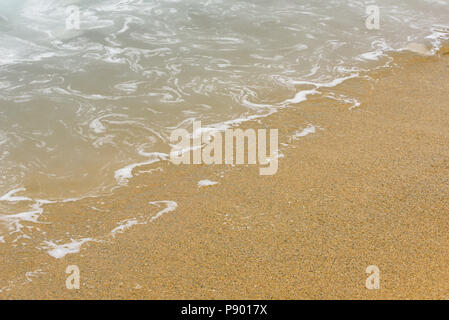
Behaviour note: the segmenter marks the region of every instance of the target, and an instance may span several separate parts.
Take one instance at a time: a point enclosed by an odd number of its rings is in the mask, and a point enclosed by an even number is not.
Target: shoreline
[[[279,151],[284,154],[277,175],[265,177],[259,175],[258,166],[175,166],[169,163],[159,163],[136,169],[137,176],[130,180],[128,186],[116,190],[113,195],[45,206],[45,213],[39,219],[39,228],[65,244],[81,241],[79,252],[56,259],[50,256],[39,237],[27,239],[27,246],[13,248],[0,242],[5,259],[0,266],[5,271],[0,278],[0,298],[7,298],[168,299],[410,299],[426,298],[449,299],[448,248],[449,205],[446,198],[449,193],[448,172],[449,79],[447,75],[449,56],[442,51],[442,57],[423,57],[408,53],[394,54],[395,67],[369,73],[370,80],[364,78],[350,79],[333,88],[320,88],[322,95],[311,95],[307,101],[284,108],[264,119],[241,124],[239,128],[279,128],[280,143],[288,143]],[[78,265],[81,272],[81,289],[73,292],[65,288],[67,265]],[[367,290],[365,268],[375,264],[381,269],[381,290]],[[349,110],[351,103],[343,104],[331,97],[335,94],[357,98],[361,105]],[[317,129],[305,136],[298,134],[311,125]],[[219,183],[200,187],[198,183],[206,180]],[[115,232],[123,224],[123,232]]]

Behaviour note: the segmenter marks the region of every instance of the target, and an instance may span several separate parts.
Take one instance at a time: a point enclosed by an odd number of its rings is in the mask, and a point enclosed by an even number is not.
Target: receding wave
[[[328,0],[308,1],[263,1],[191,0],[183,1],[167,0],[87,1],[3,0],[0,5],[0,209],[0,241],[4,232],[22,230],[21,220],[36,221],[44,204],[96,195],[110,191],[118,185],[124,185],[132,176],[132,170],[137,166],[167,159],[169,131],[181,127],[189,127],[193,120],[201,120],[203,125],[219,129],[247,120],[265,116],[291,104],[300,103],[323,88],[330,88],[371,68],[382,66],[393,51],[410,50],[423,54],[433,54],[448,37],[449,1],[438,0],[376,1],[381,10],[381,26],[379,30],[368,30],[365,26],[365,2]],[[80,13],[80,28],[72,30],[66,28],[67,7],[76,5]],[[331,95],[356,107],[359,101],[349,96]],[[63,247],[74,251],[80,242]]]

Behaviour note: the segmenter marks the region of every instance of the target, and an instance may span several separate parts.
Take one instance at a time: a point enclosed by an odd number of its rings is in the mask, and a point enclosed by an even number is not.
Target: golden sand
[[[393,57],[392,69],[369,73],[361,79],[349,80],[331,91],[310,97],[307,102],[288,107],[258,123],[245,123],[246,127],[279,128],[280,143],[289,143],[282,150],[278,173],[273,176],[260,176],[258,166],[177,166],[159,163],[135,171],[161,168],[151,173],[142,173],[108,197],[87,199],[69,203],[46,206],[39,228],[56,239],[69,239],[67,233],[102,240],[83,244],[79,253],[55,259],[44,250],[38,251],[27,245],[22,249],[1,243],[0,280],[0,298],[95,299],[386,299],[449,299],[449,56],[422,57],[411,54],[401,54]],[[368,290],[365,286],[368,265],[377,265],[381,271],[380,290]],[[67,265],[77,265],[81,273],[81,289],[66,290]],[[134,217],[147,219],[147,224],[135,225],[125,232],[109,236],[116,223]],[[179,206],[151,223],[149,219],[160,210],[149,201],[174,200]],[[361,105],[354,108],[326,96],[337,94],[357,97]],[[296,140],[290,137],[310,123],[320,128],[316,133]],[[218,181],[217,185],[198,188],[197,182],[204,179]],[[41,270],[35,274],[24,276],[30,270]]]

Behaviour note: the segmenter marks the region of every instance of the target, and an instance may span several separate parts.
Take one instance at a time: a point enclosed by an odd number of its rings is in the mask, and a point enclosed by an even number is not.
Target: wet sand
[[[1,255],[0,298],[89,299],[411,299],[449,299],[449,54],[439,57],[422,57],[412,54],[396,54],[391,69],[371,72],[360,79],[349,80],[331,90],[321,89],[322,94],[311,96],[307,102],[291,106],[259,122],[247,122],[243,127],[279,129],[280,143],[290,144],[280,149],[284,156],[280,161],[278,174],[271,176],[259,176],[259,166],[177,166],[166,163],[159,163],[135,170],[137,177],[131,180],[128,187],[118,189],[110,196],[46,206],[38,227],[55,239],[94,238],[100,241],[83,243],[80,252],[56,260],[45,250],[34,250],[31,245],[42,246],[37,238],[21,248],[0,243]],[[365,268],[370,265],[378,266],[381,273],[380,291],[365,289]],[[81,273],[81,290],[67,290],[65,286],[67,265],[77,265]],[[327,97],[331,93],[357,97],[362,104],[355,108]],[[135,217],[141,222],[122,233],[111,234],[117,223]],[[160,208],[150,202],[163,200],[176,201],[177,209],[150,221],[166,205],[159,202]],[[317,127],[316,133],[295,140],[290,137],[310,124]],[[217,181],[217,185],[198,188],[198,182],[205,179]],[[24,273],[39,270],[35,275]],[[150,173],[141,172],[158,168]]]

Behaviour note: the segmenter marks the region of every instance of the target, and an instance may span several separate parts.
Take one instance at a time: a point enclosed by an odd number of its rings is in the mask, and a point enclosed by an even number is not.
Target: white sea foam
[[[122,233],[133,226],[139,224],[139,221],[135,218],[131,218],[133,219],[128,219],[121,222],[120,223],[118,227],[114,228],[111,232],[112,235],[114,235],[117,233]]]
[[[98,134],[98,133],[102,133],[106,131],[106,127],[102,124],[100,119],[94,119],[90,124],[90,128],[95,131],[94,132]]]
[[[22,286],[34,280],[32,279],[42,275],[46,273],[41,269],[37,269],[37,270],[27,272],[24,274],[24,278],[19,276],[14,278],[7,281],[8,284],[5,286],[0,288],[0,293],[9,291],[15,287],[17,285],[22,285]]]
[[[198,182],[198,186],[199,188],[203,187],[210,186],[218,184],[218,182],[213,181],[209,180],[205,179],[207,180],[202,180]]]
[[[4,144],[8,141],[8,138],[4,138],[0,140],[0,146]],[[1,82],[0,84],[0,90],[1,88]]]
[[[64,257],[68,254],[78,253],[80,251],[81,247],[83,244],[88,242],[95,241],[95,239],[89,238],[82,238],[84,239],[77,240],[73,240],[69,243],[63,244],[56,244],[51,241],[46,241],[45,243],[50,249],[48,250],[48,254],[53,257],[57,259],[63,258]]]
[[[176,202],[172,201],[154,201],[148,203],[159,207],[163,205],[167,206],[165,208],[159,211],[153,216],[149,218],[148,217],[134,218],[124,220],[119,223],[118,227],[114,228],[110,233],[111,237],[115,237],[115,234],[124,232],[132,227],[136,225],[140,225],[150,223],[162,216],[162,215],[175,210],[178,206]]]
[[[159,207],[162,205],[166,205],[166,208],[165,208],[157,213],[156,215],[150,218],[149,222],[152,222],[160,217],[164,214],[175,210],[177,209],[178,205],[175,201],[164,200],[162,201],[153,201],[148,203]]]
[[[15,224],[23,219],[37,221],[43,202],[37,203],[30,191],[10,188],[24,185],[36,171],[48,178],[51,184],[64,186],[83,177],[89,195],[108,192],[118,185],[126,185],[135,168],[169,159],[157,146],[167,147],[170,130],[189,125],[192,120],[202,120],[203,130],[219,131],[250,121],[257,121],[279,110],[304,101],[344,82],[371,68],[377,68],[390,53],[408,48],[425,54],[434,53],[448,37],[447,14],[447,1],[375,1],[382,8],[381,31],[365,30],[365,5],[356,0],[330,2],[318,0],[306,4],[292,0],[262,4],[256,1],[237,2],[201,0],[195,1],[79,1],[5,0],[0,2],[0,64],[0,98],[6,104],[0,115],[1,138],[0,169],[2,180],[0,187],[2,208],[31,206],[20,215],[2,215],[1,219]],[[66,6],[75,3],[80,7],[81,30],[65,30]],[[55,167],[78,160],[81,155],[98,168],[101,178],[86,173],[83,164],[55,174]],[[333,96],[353,109],[361,104],[355,97]],[[68,191],[57,199],[87,196]],[[28,152],[22,162],[13,156],[24,150]],[[124,164],[117,171],[117,163]],[[51,194],[42,198],[53,199]]]
[[[42,206],[45,204],[54,203],[54,202],[46,200],[35,200],[31,206],[31,210],[14,214],[0,215],[0,222],[3,222],[8,228],[11,233],[16,233],[21,231],[24,226],[23,226],[22,222],[26,222],[37,223],[40,216],[43,212]]]
[[[148,160],[146,161],[131,164],[124,167],[115,171],[114,177],[120,185],[126,184],[129,179],[133,177],[133,170],[137,167],[151,164],[159,161],[168,159],[168,154],[156,152],[148,153],[142,151],[138,151],[140,155],[148,158]]]
[[[26,272],[25,275],[26,278],[28,282],[32,282],[34,277],[35,278],[38,277],[38,276],[46,273],[41,269],[36,269],[38,270]]]
[[[311,1],[306,4],[293,0],[260,4],[256,1],[145,1],[29,0],[25,1],[3,0],[0,4],[0,92],[0,98],[5,106],[0,113],[1,145],[0,160],[0,203],[5,210],[0,216],[0,223],[7,226],[8,235],[0,234],[0,244],[17,245],[38,241],[51,256],[59,259],[79,252],[85,243],[111,238],[140,224],[146,224],[177,208],[175,201],[155,201],[149,203],[161,209],[155,214],[127,217],[108,233],[89,237],[78,234],[71,240],[57,240],[38,230],[45,203],[70,202],[127,184],[135,168],[168,159],[168,154],[157,152],[154,146],[167,144],[167,132],[195,120],[203,120],[203,130],[220,131],[246,122],[259,120],[291,105],[300,103],[348,80],[371,68],[389,66],[380,61],[389,60],[390,53],[406,50],[425,55],[435,54],[444,41],[448,40],[447,12],[448,0],[405,1],[376,0],[382,10],[381,31],[364,30],[365,5],[358,0],[338,1]],[[111,163],[102,163],[98,172],[110,179],[99,179],[99,184],[78,197],[69,192],[57,200],[39,200],[21,186],[36,172],[52,179],[51,183],[66,185],[84,175],[83,170],[54,174],[54,163],[66,163],[78,159],[79,153],[94,164],[112,158]],[[66,6],[75,2],[81,9],[81,30],[65,30]],[[311,124],[292,135],[293,140],[314,134],[320,128]],[[337,94],[333,98],[343,102],[352,110],[361,104],[356,98]],[[27,149],[26,162],[13,157]],[[15,280],[0,290],[6,291],[21,281]],[[198,183],[199,188],[216,182],[203,180]],[[26,282],[40,272],[25,273]],[[124,164],[119,170],[113,163]],[[86,175],[86,186],[92,182]],[[274,96],[280,97],[275,101],[269,99]]]
[[[12,190],[0,197],[0,201],[14,202],[23,201],[31,201],[33,200],[28,197],[22,196],[12,196],[18,192],[25,191],[27,190],[24,188],[18,188]]]
[[[287,85],[311,85],[316,87],[317,89],[322,88],[330,88],[335,87],[350,79],[358,78],[360,73],[356,72],[349,75],[333,79],[327,82],[323,82],[306,80],[298,80],[287,78],[279,78],[279,81]],[[312,90],[307,90],[310,91],[314,91]]]
[[[63,241],[44,241],[40,249],[46,250],[49,255],[59,260],[69,254],[79,253],[83,244],[90,242],[101,242],[108,239],[113,238],[119,233],[123,233],[136,225],[141,225],[153,222],[165,214],[174,211],[178,206],[175,201],[164,200],[160,201],[153,201],[148,203],[159,208],[164,206],[166,207],[158,211],[153,215],[149,217],[144,215],[137,217],[124,220],[118,223],[117,227],[113,229],[107,234],[99,236],[95,238],[88,237],[77,240],[72,239],[69,243],[59,244]]]
[[[350,97],[342,94],[336,94],[338,95],[332,94],[331,94],[326,97],[345,103],[346,104],[352,105],[348,108],[348,110],[352,110],[355,109],[361,105],[361,103],[358,99],[354,97]]]
[[[315,89],[311,89],[313,90],[304,90],[297,93],[294,98],[285,100],[280,104],[284,105],[293,104],[297,104],[303,102],[307,100],[307,96],[310,95],[316,94],[319,92]]]
[[[316,131],[316,127],[314,125],[310,124],[305,128],[301,130],[303,131],[298,131],[294,134],[294,138],[301,138],[306,136],[310,134],[314,134]]]

